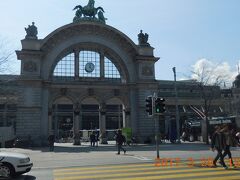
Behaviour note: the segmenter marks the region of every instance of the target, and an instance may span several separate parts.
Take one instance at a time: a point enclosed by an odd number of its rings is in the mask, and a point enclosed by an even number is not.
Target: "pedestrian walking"
[[[95,143],[96,147],[98,147],[99,135],[99,131],[95,131]]]
[[[118,154],[119,156],[121,149],[124,153],[125,155],[126,151],[122,146],[125,140],[125,138],[122,134],[122,131],[120,130],[119,129],[116,135],[116,139],[118,151],[117,155]]]
[[[54,146],[55,138],[54,134],[50,134],[48,138],[49,146],[49,151],[54,151]]]
[[[214,160],[213,161],[213,166],[216,167],[217,167],[216,163],[220,157],[220,164],[226,169],[228,168],[225,163],[224,160],[222,152],[225,149],[226,143],[223,133],[222,134],[220,126],[216,126],[215,129],[215,131],[212,136],[211,141],[211,147],[212,151],[213,151],[217,150],[217,154]]]
[[[240,132],[239,130],[236,134],[236,136],[235,136],[237,141],[237,145],[240,146]]]
[[[183,141],[185,142],[187,137],[186,131],[184,130],[183,129],[182,135],[183,136],[181,136]]]
[[[230,164],[234,167],[235,167],[232,157],[231,150],[230,152],[230,147],[234,147],[236,144],[235,137],[234,139],[233,129],[230,130],[229,126],[227,125],[225,125],[221,131],[221,133],[222,131],[225,137],[224,138],[226,142],[226,145],[224,149],[223,158],[224,158],[227,154],[230,160]]]
[[[95,146],[96,136],[95,138],[95,133],[93,131],[90,135],[90,144],[93,148]]]

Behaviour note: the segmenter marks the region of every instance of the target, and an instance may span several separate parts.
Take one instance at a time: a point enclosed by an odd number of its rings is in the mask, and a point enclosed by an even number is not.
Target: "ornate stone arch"
[[[129,106],[129,103],[126,98],[122,97],[123,96],[118,97],[113,96],[109,96],[105,97],[106,99],[105,98],[105,102],[107,105],[110,101],[111,104],[112,100],[116,100],[115,99],[119,101],[120,103],[121,101],[121,103],[125,108]]]
[[[84,96],[82,96],[80,100],[79,98],[79,102],[82,104],[85,102],[83,101],[90,99],[88,100],[93,100],[95,104],[95,102],[98,104],[100,104],[100,99],[96,96],[92,95],[94,96],[90,96],[86,95]]]
[[[63,95],[65,96],[61,95],[56,95],[58,96],[54,96],[50,99],[48,104],[50,104],[47,106],[52,107],[53,104],[58,100],[62,98],[63,99],[64,98],[72,102],[72,104],[75,104],[76,103],[76,99],[75,101],[74,98],[72,96],[68,95]]]
[[[43,57],[42,67],[44,67],[41,72],[44,79],[48,79],[52,72],[53,66],[56,62],[56,61],[65,51],[82,44],[87,46],[90,45],[92,46],[95,45],[105,50],[109,56],[115,56],[118,58],[114,58],[119,62],[113,62],[119,66],[117,67],[121,66],[121,70],[125,72],[125,76],[130,82],[136,80],[136,76],[137,72],[135,62],[134,60],[137,53],[137,46],[125,35],[119,31],[109,26],[95,23],[86,22],[84,23],[70,24],[62,27],[58,29],[46,37],[42,42],[41,49],[45,55]]]
[[[55,68],[58,62],[62,60],[61,59],[68,55],[72,53],[77,52],[81,50],[94,51],[94,52],[103,53],[104,57],[105,57],[109,58],[114,65],[115,65],[119,72],[121,77],[122,78],[127,82],[128,82],[130,78],[129,75],[127,68],[120,56],[110,48],[105,46],[106,45],[95,43],[78,43],[64,49],[55,59],[55,60],[51,66],[50,74],[49,75],[49,79],[51,79],[51,75],[52,75]]]

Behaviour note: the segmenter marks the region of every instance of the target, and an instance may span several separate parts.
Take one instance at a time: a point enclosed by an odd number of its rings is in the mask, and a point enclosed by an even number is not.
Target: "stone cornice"
[[[16,51],[17,57],[18,60],[22,60],[26,58],[27,58],[31,57],[29,58],[35,57],[33,58],[39,57],[40,59],[43,55],[43,52],[41,51],[27,50],[22,50],[20,51]]]
[[[157,62],[160,58],[159,57],[149,56],[136,56],[136,60],[139,61],[150,61]]]
[[[135,45],[133,41],[124,34],[118,30],[110,26],[97,23],[89,22],[82,22],[80,23],[75,23],[69,24],[58,29],[53,32],[46,37],[42,42],[41,49],[45,52],[51,51],[56,45],[64,41],[69,38],[81,35],[87,35],[100,36],[101,38],[105,38],[109,40],[114,41],[122,47],[122,48],[133,56],[136,55],[138,50],[136,45]]]

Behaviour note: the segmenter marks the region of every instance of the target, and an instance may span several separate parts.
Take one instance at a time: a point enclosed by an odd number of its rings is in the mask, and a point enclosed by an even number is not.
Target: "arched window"
[[[114,64],[107,58],[105,56],[104,61],[104,67],[105,71],[104,72],[105,78],[117,79],[120,78],[120,74],[118,70]]]
[[[80,51],[79,58],[79,73],[80,77],[100,77],[100,57],[99,53],[92,51]]]
[[[54,71],[53,75],[59,77],[59,76],[62,77],[74,77],[74,53],[72,53],[68,55],[61,59],[56,66],[54,70]]]
[[[84,80],[90,78],[99,78],[107,80],[117,80],[119,83],[121,79],[121,76],[118,69],[115,65],[112,60],[103,55],[104,54],[100,55],[100,53],[96,51],[84,50],[80,50],[79,55],[74,56],[74,53],[69,54],[61,59],[57,64],[53,72],[53,77],[59,79],[63,79],[67,80],[70,79],[74,80],[73,77],[78,77],[75,79],[79,79]]]

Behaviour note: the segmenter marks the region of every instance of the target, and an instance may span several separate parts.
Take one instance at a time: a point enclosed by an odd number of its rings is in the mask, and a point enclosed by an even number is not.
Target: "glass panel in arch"
[[[109,59],[105,57],[104,60],[104,67],[105,71],[104,75],[105,73],[105,78],[109,78],[113,79],[118,78],[118,79],[120,78],[120,74],[118,70],[114,64]]]
[[[54,76],[67,77],[74,77],[74,53],[72,53],[68,55],[61,59],[56,66],[54,70],[53,76],[54,74]]]
[[[79,73],[80,77],[100,77],[100,54],[96,52],[92,51],[80,51],[79,58]]]

